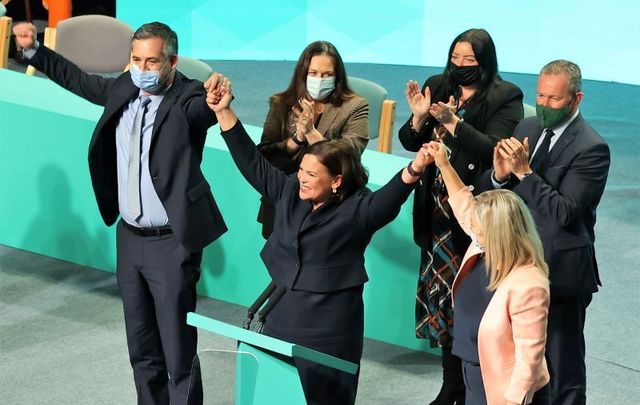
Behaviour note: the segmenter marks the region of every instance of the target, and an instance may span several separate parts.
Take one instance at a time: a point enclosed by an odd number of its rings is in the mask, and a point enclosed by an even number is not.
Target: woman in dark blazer
[[[374,233],[395,218],[414,187],[419,175],[432,160],[423,149],[416,154],[416,158],[378,191],[372,192],[365,187],[369,177],[361,164],[359,152],[349,143],[343,140],[322,141],[309,146],[302,158],[296,175],[287,175],[269,163],[259,152],[230,108],[230,89],[209,89],[208,102],[218,118],[224,139],[237,166],[249,183],[275,207],[274,231],[261,252],[261,256],[274,282],[286,292],[267,317],[263,330],[265,334],[304,346],[359,364],[362,353],[364,317],[362,293],[364,283],[368,280],[364,264],[364,252]],[[308,404],[354,404],[359,377],[303,361],[296,362]]]
[[[308,45],[300,56],[288,87],[285,91],[273,95],[270,99],[270,108],[264,126],[261,141],[258,147],[261,153],[275,166],[287,174],[297,171],[300,159],[308,146],[320,141],[330,139],[345,139],[355,147],[361,155],[367,144],[369,137],[368,112],[368,104],[366,100],[352,92],[348,85],[346,71],[341,57],[334,45],[325,41],[317,41]],[[258,222],[263,224],[262,234],[266,240],[273,230],[274,208],[263,199],[258,216]]]
[[[522,92],[518,87],[501,79],[498,73],[495,46],[489,34],[484,29],[470,29],[457,36],[451,44],[445,69],[442,74],[428,78],[421,90],[413,80],[406,84],[406,97],[413,115],[399,131],[399,138],[406,150],[418,151],[426,141],[441,140],[450,150],[450,161],[464,183],[473,191],[477,176],[491,166],[493,147],[498,140],[510,136],[518,122],[523,118]],[[421,260],[416,302],[416,337],[429,339],[432,347],[442,347],[443,385],[433,404],[442,405],[462,404],[464,400],[464,388],[459,359],[451,354],[453,334],[453,312],[451,306],[451,285],[470,241],[455,220],[448,203],[445,189],[438,169],[433,164],[423,174],[414,199],[414,240],[421,249]]]

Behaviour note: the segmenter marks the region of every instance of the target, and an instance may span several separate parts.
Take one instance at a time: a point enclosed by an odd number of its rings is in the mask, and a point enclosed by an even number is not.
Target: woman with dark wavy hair
[[[368,107],[366,100],[352,92],[348,85],[345,67],[341,57],[334,45],[326,41],[317,41],[308,45],[299,57],[290,84],[285,91],[273,95],[270,99],[270,108],[265,122],[259,150],[271,163],[287,174],[295,172],[302,156],[307,147],[323,140],[334,139],[346,139],[361,155],[369,140]],[[257,220],[263,224],[263,237],[268,239],[273,227],[273,207],[263,200]]]
[[[428,78],[420,90],[416,81],[408,81],[405,92],[412,115],[399,132],[399,138],[406,150],[418,151],[426,141],[436,140],[444,142],[451,154],[451,163],[465,184],[473,191],[476,177],[491,166],[493,146],[499,140],[510,136],[518,122],[523,118],[522,92],[518,87],[500,78],[494,42],[485,29],[470,29],[457,36],[451,44],[444,73]],[[439,170],[433,164],[424,173],[414,198],[414,240],[421,249],[421,259],[416,300],[416,337],[429,339],[431,347],[442,347],[443,385],[433,405],[463,404],[465,394],[460,359],[451,354],[453,338],[453,311],[451,303],[451,286],[470,241],[453,217]]]
[[[245,178],[276,209],[273,232],[260,253],[273,282],[283,294],[266,318],[263,333],[358,364],[361,360],[364,328],[363,285],[368,280],[364,263],[364,253],[374,233],[394,219],[425,168],[433,160],[422,148],[411,163],[374,193],[365,187],[368,177],[361,163],[359,152],[347,140],[330,140],[314,143],[305,150],[295,175],[288,175],[271,164],[261,155],[230,107],[230,88],[209,89],[208,102],[218,119],[223,137],[237,166]],[[354,404],[357,391],[358,374],[352,375],[302,360],[295,361],[308,404]]]

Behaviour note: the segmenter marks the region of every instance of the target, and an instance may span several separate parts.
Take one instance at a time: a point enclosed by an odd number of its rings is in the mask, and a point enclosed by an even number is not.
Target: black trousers
[[[556,298],[552,296],[549,309],[547,334],[546,357],[551,379],[552,404],[557,405],[564,404],[578,405],[586,403],[586,374],[584,329],[586,310],[592,299],[592,294],[590,293],[578,297]]]
[[[363,285],[348,289],[326,293],[318,293],[295,290],[287,290],[267,317],[263,332],[266,335],[304,346],[360,365],[363,348],[364,310],[362,297]],[[294,363],[298,371],[305,396],[307,405],[353,405],[356,399],[359,376],[359,371],[353,375],[301,359],[296,359]]]
[[[123,304],[128,348],[139,404],[186,405],[193,358],[196,354],[197,340],[196,329],[186,324],[186,314],[196,308],[196,284],[199,278],[202,252],[190,253],[181,245],[173,234],[162,236],[138,236],[125,227],[121,220],[117,226],[117,281]]]

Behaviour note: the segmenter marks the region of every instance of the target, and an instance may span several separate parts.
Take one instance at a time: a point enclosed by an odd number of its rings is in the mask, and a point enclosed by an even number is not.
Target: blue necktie
[[[151,100],[149,96],[140,96],[140,103],[136,112],[131,132],[129,143],[129,154],[127,186],[127,210],[129,215],[135,219],[139,218],[141,214],[140,183],[140,164],[142,125],[147,106]]]

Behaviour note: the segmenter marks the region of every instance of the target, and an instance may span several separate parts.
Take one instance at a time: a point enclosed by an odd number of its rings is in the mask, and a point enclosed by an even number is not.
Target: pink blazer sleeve
[[[473,195],[471,191],[466,187],[465,187],[449,197],[449,203],[458,222],[463,230],[467,235],[471,235],[470,222],[470,218],[474,208]]]
[[[506,400],[521,404],[525,397],[528,403],[531,399],[526,397],[533,395],[533,388],[536,383],[542,369],[544,358],[549,300],[549,290],[543,285],[533,283],[520,286],[516,286],[509,292],[508,307],[509,316],[511,321],[515,354],[515,364],[510,381],[504,395]]]

